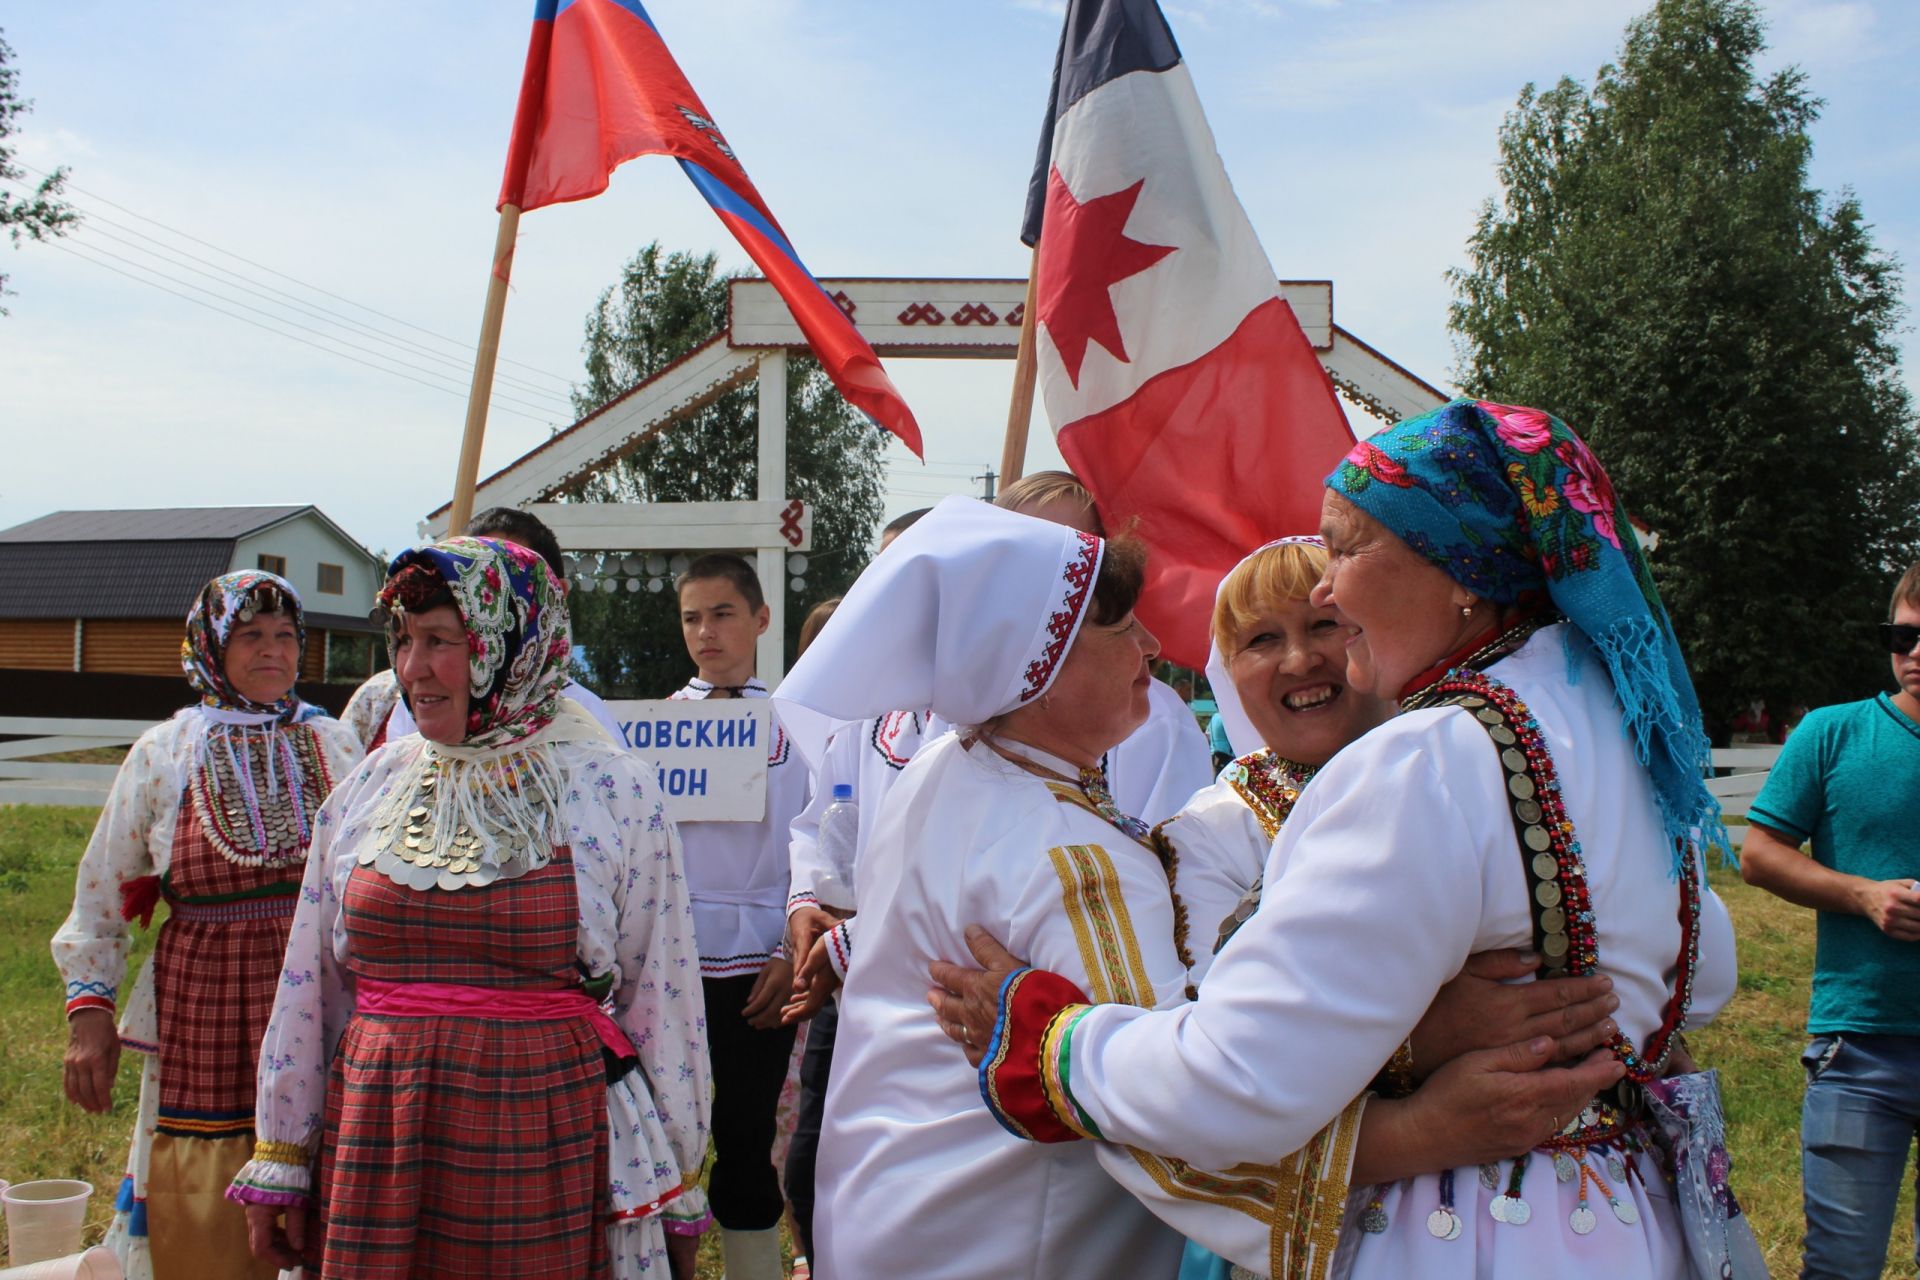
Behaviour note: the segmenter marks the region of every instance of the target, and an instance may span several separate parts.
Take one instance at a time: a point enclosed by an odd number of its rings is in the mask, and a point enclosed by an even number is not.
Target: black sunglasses
[[[1887,622],[1879,624],[1883,642],[1887,647],[1888,651],[1894,654],[1905,654],[1911,652],[1916,644],[1920,644],[1920,625]]]

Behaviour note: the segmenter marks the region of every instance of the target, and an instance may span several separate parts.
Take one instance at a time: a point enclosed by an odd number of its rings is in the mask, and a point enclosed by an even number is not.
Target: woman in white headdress
[[[1150,1005],[1178,993],[1185,981],[1164,870],[1145,843],[1146,827],[1115,809],[1097,767],[1101,755],[1145,720],[1147,667],[1159,646],[1131,615],[1145,565],[1140,549],[963,499],[949,500],[901,536],[862,577],[775,696],[802,753],[819,753],[831,726],[903,706],[925,707],[965,729],[922,748],[886,799],[861,866],[860,958],[845,988],[817,1167],[816,1264],[827,1276],[1172,1275],[1182,1241],[1114,1186],[1088,1153],[1042,1159],[999,1127],[964,1077],[956,1078],[955,1049],[925,1015],[925,964],[960,943],[964,922],[988,918],[1063,968],[1119,998]]]
[[[883,803],[861,862],[858,956],[845,989],[818,1160],[815,1245],[821,1273],[837,1276],[1173,1276],[1182,1240],[1103,1172],[1091,1144],[1043,1149],[1006,1130],[959,1067],[958,1051],[926,1012],[926,971],[934,958],[965,945],[964,926],[983,921],[1104,999],[1149,1007],[1183,998],[1191,956],[1182,911],[1145,826],[1115,807],[1097,766],[1101,755],[1145,719],[1147,671],[1158,645],[1131,616],[1145,568],[1138,547],[953,498],[900,537],[865,573],[774,697],[799,750],[816,760],[835,726],[901,706],[923,706],[961,728],[920,748]],[[1343,1189],[1358,1134],[1358,1104],[1336,1143],[1297,1158],[1293,1175],[1313,1185],[1325,1169]]]

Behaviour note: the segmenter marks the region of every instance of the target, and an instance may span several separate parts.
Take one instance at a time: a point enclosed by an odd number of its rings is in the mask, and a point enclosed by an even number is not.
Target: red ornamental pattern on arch
[[[976,301],[961,303],[950,317],[931,301],[909,303],[896,316],[897,322],[904,326],[924,325],[935,328],[950,322],[961,327],[976,325],[984,327],[996,325],[1020,327],[1024,319],[1024,303],[1018,303],[1003,317],[985,303]],[[843,293],[834,296],[851,316],[853,308]]]
[[[1068,588],[1062,603],[1049,617],[1046,628],[1049,639],[1040,656],[1029,664],[1020,701],[1025,704],[1047,687],[1085,606],[1094,581],[1101,553],[1101,539],[1081,531],[1076,556],[1064,569],[1062,577]]]

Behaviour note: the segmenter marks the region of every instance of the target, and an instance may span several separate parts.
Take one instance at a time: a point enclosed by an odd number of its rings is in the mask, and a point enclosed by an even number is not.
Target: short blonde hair
[[[1056,500],[1064,499],[1078,504],[1089,514],[1094,533],[1104,535],[1096,504],[1090,491],[1070,472],[1048,469],[1030,474],[1006,486],[994,500],[994,505],[1001,508],[1026,513]]]
[[[1916,561],[1905,572],[1896,587],[1889,609],[1889,621],[1902,603],[1920,607],[1920,561]]]
[[[1235,567],[1220,586],[1211,622],[1214,641],[1223,656],[1231,657],[1238,652],[1237,643],[1243,629],[1278,605],[1305,600],[1324,572],[1329,557],[1325,548],[1311,543],[1293,542],[1264,548]]]

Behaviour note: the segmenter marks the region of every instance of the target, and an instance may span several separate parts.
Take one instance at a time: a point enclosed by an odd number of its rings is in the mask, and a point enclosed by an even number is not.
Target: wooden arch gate
[[[811,549],[811,513],[804,504],[787,496],[786,441],[787,355],[807,344],[784,304],[765,280],[746,278],[731,281],[726,330],[479,482],[474,507],[521,506],[543,519],[569,552],[614,553],[729,550],[752,554],[767,594],[773,621],[759,643],[758,670],[770,687],[782,676],[786,555]],[[1025,279],[828,278],[819,283],[852,318],[881,357],[1015,359],[1027,287]],[[758,384],[757,498],[745,501],[643,504],[557,502],[563,493],[616,462],[648,438],[753,378]],[[1282,281],[1281,288],[1334,384],[1348,403],[1384,425],[1436,406],[1447,396],[1334,323],[1330,281]],[[420,523],[423,536],[444,535],[449,508],[443,505]]]

